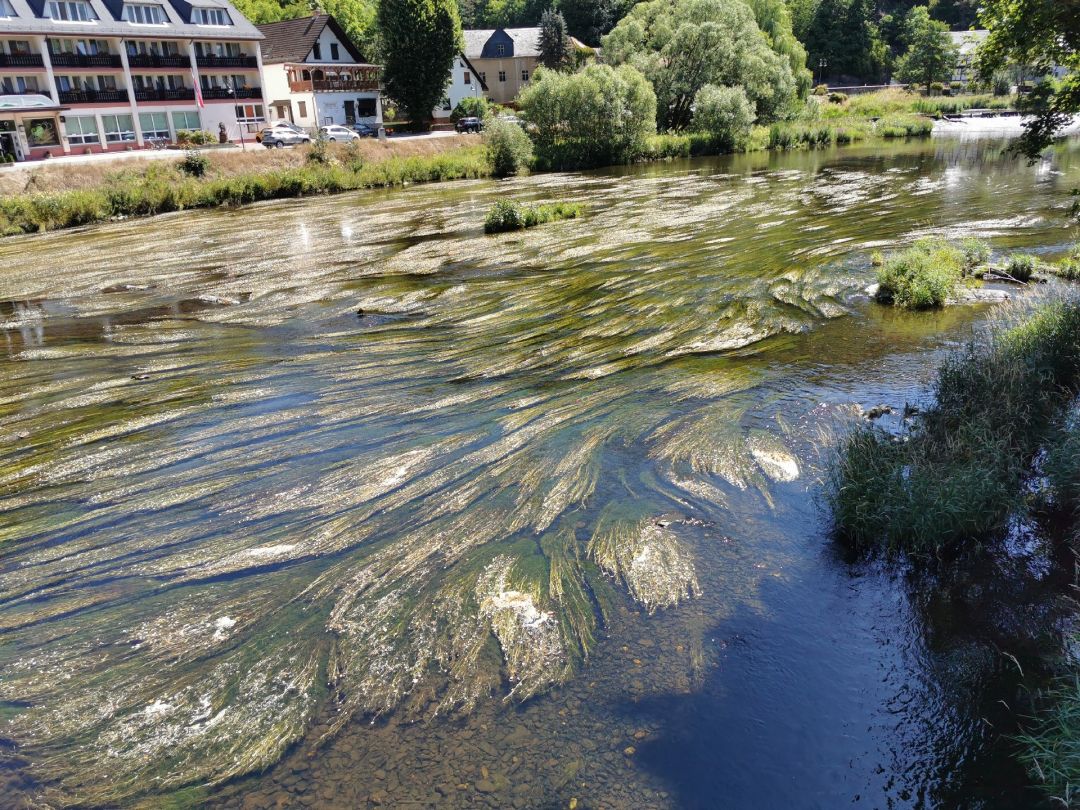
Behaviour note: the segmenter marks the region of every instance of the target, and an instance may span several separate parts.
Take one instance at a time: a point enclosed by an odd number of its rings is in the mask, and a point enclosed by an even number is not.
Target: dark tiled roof
[[[292,62],[302,62],[307,58],[324,28],[328,25],[350,54],[356,63],[364,63],[364,59],[356,47],[332,17],[326,14],[319,14],[309,17],[264,24],[256,26],[265,38],[261,45],[264,64]]]

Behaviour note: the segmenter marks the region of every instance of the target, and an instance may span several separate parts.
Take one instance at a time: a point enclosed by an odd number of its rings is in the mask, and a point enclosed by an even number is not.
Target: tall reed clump
[[[485,233],[491,234],[525,229],[549,222],[580,217],[582,210],[579,204],[561,202],[531,206],[524,206],[512,201],[500,200],[491,207],[485,219]]]
[[[916,242],[912,247],[885,257],[877,272],[878,289],[876,295],[878,301],[906,309],[929,309],[943,306],[955,293],[968,271],[968,259],[964,250],[939,239],[924,239]]]
[[[824,491],[839,537],[856,549],[930,554],[951,545],[981,542],[1002,530],[1025,502],[1024,481],[1038,452],[1053,435],[1054,426],[1080,389],[1080,298],[1044,303],[1019,325],[991,331],[942,363],[933,386],[934,402],[899,436],[874,426],[858,427],[842,441],[829,468]]]
[[[1058,680],[1052,687],[1041,694],[1041,698],[1047,707],[1031,729],[1017,738],[1019,759],[1038,780],[1044,791],[1059,802],[1062,808],[1074,808],[1080,800],[1080,673]]]

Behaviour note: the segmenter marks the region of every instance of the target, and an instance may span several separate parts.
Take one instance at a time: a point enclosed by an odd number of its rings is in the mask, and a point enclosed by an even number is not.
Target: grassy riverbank
[[[484,148],[475,137],[461,136],[447,138],[358,142],[350,147],[331,145],[320,155],[313,149],[225,151],[209,153],[203,175],[182,171],[180,158],[138,161],[137,165],[109,163],[66,165],[62,162],[31,167],[20,166],[0,172],[0,236],[68,228],[113,219],[157,214],[187,209],[240,205],[270,199],[307,196],[415,183],[491,176],[492,170]],[[901,91],[885,91],[841,100],[812,99],[795,119],[753,128],[737,151],[754,151],[828,147],[872,140],[929,136],[933,126],[930,116],[975,107],[1008,106],[1011,100],[988,97],[926,98]],[[715,138],[700,133],[659,134],[647,140],[641,160],[657,160],[719,154],[727,150]]]
[[[1026,483],[1035,473],[1033,464],[1044,450],[1052,454],[1060,438],[1059,426],[1073,398],[1080,392],[1080,300],[1073,298],[1043,304],[1017,325],[986,332],[940,366],[933,387],[933,405],[914,417],[899,436],[872,425],[857,427],[842,443],[828,473],[825,492],[839,536],[856,549],[932,554],[949,547],[979,544],[1001,532],[1026,503]]]

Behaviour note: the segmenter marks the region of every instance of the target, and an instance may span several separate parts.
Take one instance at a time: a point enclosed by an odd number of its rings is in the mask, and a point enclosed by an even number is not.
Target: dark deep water
[[[816,493],[826,450],[860,407],[917,399],[938,360],[994,312],[985,306],[903,315],[867,302],[871,255],[929,234],[984,236],[998,249],[1059,253],[1071,243],[1067,192],[1080,183],[1080,152],[1065,146],[1034,167],[1002,157],[1000,142],[941,140],[820,152],[739,157],[278,203],[229,212],[200,212],[1,243],[0,316],[0,736],[9,754],[0,805],[32,797],[126,805],[185,787],[177,802],[232,807],[517,807],[646,808],[1039,807],[1039,798],[1011,757],[1007,736],[1028,707],[1017,663],[1037,683],[1036,652],[1060,636],[1071,569],[1033,526],[981,560],[947,566],[930,588],[911,570],[846,560],[830,540]],[[582,201],[587,217],[506,237],[481,236],[486,207],[508,196]]]

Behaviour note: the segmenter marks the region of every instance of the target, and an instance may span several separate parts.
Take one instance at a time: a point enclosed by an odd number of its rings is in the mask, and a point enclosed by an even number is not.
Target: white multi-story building
[[[285,120],[312,130],[328,124],[351,125],[359,122],[375,126],[382,122],[380,83],[381,68],[366,61],[331,15],[317,14],[309,17],[266,24],[258,26],[265,38],[262,44],[266,97],[271,117],[276,120]]]
[[[483,98],[488,90],[487,86],[466,55],[462,53],[456,57],[449,78],[444,98],[440,106],[433,111],[433,117],[436,121],[448,119],[452,112],[463,99],[471,97]]]
[[[21,160],[64,155],[141,148],[151,140],[175,140],[177,131],[201,129],[218,135],[221,125],[230,141],[257,132],[265,121],[259,43],[263,36],[227,0],[137,0],[0,0],[0,153]]]

